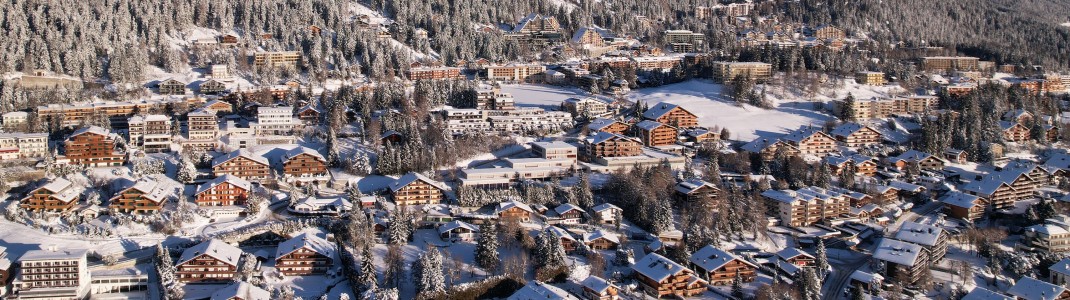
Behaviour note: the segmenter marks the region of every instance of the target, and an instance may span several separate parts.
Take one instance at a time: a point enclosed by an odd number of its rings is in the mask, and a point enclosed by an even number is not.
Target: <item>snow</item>
[[[546,109],[554,109],[559,108],[561,103],[568,98],[575,98],[590,97],[591,95],[577,88],[552,86],[548,85],[514,84],[504,84],[500,86],[502,92],[511,94],[514,98],[515,104],[520,107],[540,107]],[[612,102],[612,99],[600,95],[595,97],[607,102]]]
[[[748,105],[737,106],[735,102],[727,98],[724,85],[700,80],[693,80],[654,88],[637,90],[628,96],[631,101],[641,100],[650,105],[660,102],[665,102],[679,105],[698,116],[700,126],[709,127],[727,127],[731,133],[731,139],[747,141],[762,137],[770,137],[779,135],[806,125],[821,125],[834,117],[825,113],[814,110],[812,103],[792,102],[775,102],[775,108],[768,110]]]

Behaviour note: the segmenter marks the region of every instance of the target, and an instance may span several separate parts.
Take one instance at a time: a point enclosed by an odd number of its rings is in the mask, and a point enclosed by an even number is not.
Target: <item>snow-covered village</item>
[[[1062,1],[922,0],[800,1],[479,0],[33,1],[0,1],[0,232],[0,299],[147,300],[649,299],[818,300],[860,299],[1041,300],[1070,299],[1070,151],[1070,93],[1070,4]]]

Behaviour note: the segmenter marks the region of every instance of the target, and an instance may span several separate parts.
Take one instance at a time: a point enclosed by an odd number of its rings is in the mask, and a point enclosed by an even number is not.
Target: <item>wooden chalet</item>
[[[233,105],[228,102],[216,99],[217,100],[211,100],[206,103],[202,108],[217,112],[224,113],[228,113],[233,112]]]
[[[243,254],[243,250],[216,239],[212,239],[186,249],[175,264],[176,271],[175,275],[179,281],[188,283],[193,282],[229,282],[237,278],[239,263]]]
[[[317,185],[326,181],[328,173],[326,158],[317,151],[306,147],[298,147],[288,151],[284,154],[282,166],[284,179],[299,186],[309,183]]]
[[[394,202],[398,205],[436,204],[442,202],[445,198],[444,192],[446,189],[442,184],[417,173],[409,173],[404,175],[397,180],[390,184],[389,188]]]
[[[620,157],[636,156],[642,154],[642,144],[639,140],[617,134],[600,132],[586,139],[585,148],[587,158]]]
[[[595,276],[591,276],[580,283],[583,291],[583,296],[591,300],[620,300],[619,293],[620,288],[614,284],[609,282],[602,278]]]
[[[873,145],[881,143],[882,139],[881,133],[869,126],[851,122],[853,123],[845,123],[837,127],[831,131],[832,136],[841,143],[849,147],[859,147]]]
[[[798,149],[800,154],[811,154],[821,156],[836,151],[836,140],[827,134],[821,131],[811,127],[804,127],[783,137],[782,139],[793,146]]]
[[[244,205],[247,198],[252,188],[252,184],[238,177],[227,174],[213,179],[199,186],[195,193],[195,202],[200,206],[217,206]]]
[[[725,285],[730,284],[739,275],[744,282],[750,282],[755,279],[758,266],[734,255],[710,245],[696,251],[690,258],[690,262],[707,277],[709,283],[715,285]]]
[[[897,156],[887,160],[894,167],[903,170],[910,164],[917,164],[920,169],[927,170],[942,170],[948,162],[944,159],[931,154],[915,150],[909,150]]]
[[[652,147],[657,146],[674,145],[677,141],[677,129],[661,123],[649,120],[645,120],[635,125],[637,135],[639,136],[644,145]]]
[[[514,200],[499,203],[494,209],[494,213],[498,218],[499,222],[515,221],[520,222],[527,222],[531,221],[534,211],[527,205],[521,202]]]
[[[794,265],[800,267],[812,266],[814,263],[816,258],[812,255],[801,250],[797,248],[786,248],[776,253],[777,258],[783,261]]]
[[[70,135],[65,142],[65,156],[71,164],[76,164],[91,167],[120,166],[124,164],[126,155],[115,150],[115,137],[106,129],[95,126],[90,126],[79,129]]]
[[[793,145],[779,139],[759,138],[742,146],[741,149],[748,152],[758,154],[763,161],[770,161],[774,159],[778,151],[784,151],[785,154],[789,156],[798,156],[800,153],[799,149]]]
[[[164,95],[182,95],[186,93],[186,83],[181,82],[174,79],[168,79],[163,81],[158,84],[158,93]]]
[[[623,209],[620,208],[612,204],[607,203],[603,203],[595,206],[591,208],[592,216],[596,221],[601,224],[612,225],[617,225],[622,216]]]
[[[479,229],[477,226],[464,222],[456,220],[440,225],[437,230],[441,239],[445,241],[458,242],[471,242],[476,240]]]
[[[623,135],[629,130],[630,126],[622,122],[614,120],[602,118],[597,119],[593,120],[587,125],[587,127],[592,135],[596,132],[605,132],[615,134]]]
[[[213,300],[271,300],[271,293],[259,287],[244,281],[240,281],[231,284],[213,293],[210,299]]]
[[[225,175],[230,175],[247,180],[264,180],[270,178],[270,163],[265,157],[253,153],[245,149],[241,149],[213,159],[212,166],[214,176],[219,177]]]
[[[50,212],[66,212],[71,210],[77,203],[82,190],[69,181],[63,178],[55,178],[46,184],[27,193],[27,196],[19,201],[19,208],[35,212],[43,211]]]
[[[570,224],[574,225],[583,223],[584,217],[586,213],[583,209],[570,203],[566,203],[558,206],[551,210],[547,210],[544,212],[545,218],[548,224]]]
[[[600,230],[596,230],[596,231],[584,234],[582,237],[583,241],[581,241],[593,250],[607,250],[616,249],[620,245],[620,241],[617,235]]]
[[[944,204],[944,208],[947,215],[956,218],[969,221],[974,221],[982,217],[988,204],[984,199],[977,196],[956,191],[952,191],[945,194],[940,200]]]
[[[691,179],[678,182],[674,189],[674,198],[678,201],[684,201],[692,203],[704,199],[712,200],[717,199],[720,193],[720,189],[714,184],[698,179]]]
[[[334,244],[324,239],[314,235],[306,233],[302,233],[278,245],[275,257],[275,269],[284,276],[297,276],[326,274],[331,270],[337,258]]]
[[[632,266],[641,289],[650,296],[661,298],[666,296],[687,297],[698,295],[705,291],[707,282],[698,276],[694,271],[656,253],[650,253],[638,261]]]
[[[109,200],[108,208],[121,212],[146,213],[160,211],[168,199],[175,196],[179,190],[179,187],[173,185],[166,179],[161,180],[151,177],[145,177],[138,180],[135,184],[120,191]]]
[[[308,104],[299,109],[296,116],[307,126],[317,126],[319,123],[321,112],[317,109],[312,104]]]
[[[644,119],[654,121],[674,127],[679,128],[689,128],[698,126],[697,116],[693,113],[680,106],[673,104],[662,102],[654,105],[647,109],[642,115]]]
[[[199,93],[212,95],[221,93],[226,91],[226,86],[222,83],[213,79],[202,82],[199,86]]]

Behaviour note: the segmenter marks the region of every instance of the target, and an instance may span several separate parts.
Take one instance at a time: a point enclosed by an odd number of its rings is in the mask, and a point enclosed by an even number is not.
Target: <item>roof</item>
[[[1052,155],[1049,159],[1045,161],[1044,166],[1051,166],[1056,167],[1063,170],[1070,170],[1070,154],[1064,153],[1059,153]]]
[[[1019,162],[1014,162],[1008,164],[998,172],[991,173],[985,176],[980,180],[974,181],[967,184],[962,189],[984,195],[991,195],[1003,185],[1011,186],[1017,180],[1022,176],[1026,176],[1037,166],[1031,163]]]
[[[270,292],[249,283],[243,281],[239,281],[231,284],[213,293],[210,300],[231,300],[229,299],[239,298],[243,300],[270,300]]]
[[[618,210],[622,210],[622,209],[612,204],[608,203],[603,203],[590,208],[594,212],[600,212],[613,209]]]
[[[844,137],[849,136],[865,128],[869,128],[871,130],[876,131],[867,126],[857,123],[849,122],[836,127],[830,132],[834,136],[842,136]]]
[[[967,294],[959,300],[1013,300],[1013,298],[979,287],[975,287],[974,289]]]
[[[800,256],[804,256],[811,259],[815,258],[814,256],[801,250],[797,248],[786,248],[777,252],[776,255],[782,259],[785,260],[791,259]]]
[[[604,279],[597,276],[590,276],[586,279],[579,283],[584,287],[594,291],[599,294],[604,293],[611,288],[617,288],[617,286],[609,282]]]
[[[579,298],[572,295],[562,289],[552,285],[533,280],[507,298],[509,300],[537,300],[560,299],[579,300]]]
[[[1049,267],[1049,271],[1058,273],[1066,275],[1070,275],[1070,258],[1065,258]]]
[[[638,143],[640,142],[634,138],[612,133],[604,132],[599,132],[594,135],[587,138],[587,142],[590,144],[599,144],[611,140],[627,140]]]
[[[437,231],[441,234],[451,231],[455,229],[462,228],[468,229],[468,230],[473,232],[477,232],[480,230],[477,226],[461,221],[456,220],[444,224],[439,227]]]
[[[300,146],[286,152],[283,157],[283,162],[288,162],[289,160],[302,154],[307,154],[312,156],[318,160],[326,162],[326,159],[317,151],[313,149],[301,146]]]
[[[678,105],[664,102],[660,102],[647,109],[643,114],[643,118],[655,120],[663,116],[673,110],[677,108],[682,109],[690,114],[695,115],[689,111]]]
[[[700,249],[690,256],[690,262],[708,272],[710,272],[721,268],[733,261],[738,261],[756,268],[757,266],[726,251],[717,248],[712,245],[708,245]]]
[[[574,34],[571,40],[572,43],[579,43],[583,36],[589,31],[594,32],[604,39],[613,37],[612,33],[605,29],[600,28],[592,26],[593,27],[580,27]]]
[[[1070,231],[1058,225],[1045,223],[1046,224],[1039,224],[1027,227],[1026,230],[1032,232],[1048,235],[1065,234],[1070,233]]]
[[[718,188],[712,184],[703,180],[695,178],[696,179],[691,179],[682,181],[678,183],[675,187],[675,191],[685,194],[690,194],[705,186],[717,190]]]
[[[956,191],[952,191],[947,193],[942,197],[940,201],[946,204],[958,207],[971,208],[980,203],[976,203],[979,198],[980,197]]]
[[[644,120],[644,121],[637,123],[635,126],[641,129],[649,131],[656,129],[662,126],[664,126],[664,124],[655,121],[649,120]]]
[[[440,190],[446,190],[445,186],[440,183],[430,179],[423,175],[415,172],[411,172],[404,175],[389,185],[392,192],[396,192],[401,189],[410,184],[418,180],[422,181]]]
[[[1007,292],[1009,294],[1025,300],[1054,300],[1058,298],[1060,294],[1066,291],[1065,287],[1054,285],[1040,280],[1025,276],[1018,280],[1016,284],[1010,288]]]
[[[947,161],[941,158],[934,156],[931,154],[911,149],[911,150],[906,151],[896,157],[892,158],[892,162],[904,161],[908,162],[912,162],[916,163],[927,159],[931,157],[940,161],[947,164]]]
[[[636,272],[654,280],[660,282],[671,276],[684,271],[691,271],[691,270],[675,262],[656,253],[650,253],[635,263],[632,267]]]
[[[897,189],[902,191],[915,192],[921,192],[925,187],[918,185],[909,183],[902,181],[896,180],[892,180],[887,183],[888,187],[889,186]]]
[[[808,126],[805,126],[782,137],[783,140],[789,141],[795,143],[800,143],[805,140],[816,135],[823,135],[828,136],[824,132],[820,131],[820,129]]]
[[[515,207],[524,210],[528,212],[533,212],[533,210],[527,205],[521,202],[515,200],[506,201],[500,202],[497,206],[494,211],[495,214],[499,214],[502,212]]]
[[[65,179],[60,177],[61,178],[56,178],[47,184],[41,187],[42,188],[49,191],[53,193],[57,193],[61,192],[71,186],[72,184],[71,182]]]
[[[77,130],[72,133],[69,137],[74,137],[86,133],[90,133],[103,136],[108,136],[110,132],[106,129],[101,127],[95,126],[87,126],[89,127],[84,127]]]
[[[198,186],[197,190],[194,194],[199,194],[203,192],[207,191],[225,182],[243,189],[247,191],[250,191],[252,187],[251,183],[245,180],[233,175],[227,174],[215,178],[205,183]]]
[[[550,142],[535,142],[529,143],[533,146],[536,146],[545,149],[573,149],[578,148],[573,145],[566,142],[560,141],[552,141]]]
[[[177,191],[177,187],[169,182],[162,182],[153,177],[143,177],[137,181],[134,185],[128,188],[137,190],[142,193],[141,197],[159,203],[171,196]]]
[[[242,250],[217,239],[212,239],[186,249],[182,254],[176,265],[179,265],[192,260],[202,255],[207,255],[211,257],[233,266],[237,266],[243,252]]]
[[[778,144],[794,148],[794,146],[789,145],[776,138],[758,138],[740,147],[745,151],[756,153],[760,152],[774,145]]]
[[[570,203],[564,203],[554,208],[554,211],[559,215],[566,213],[573,210],[577,210],[581,212],[581,213],[585,212],[583,209],[578,206],[574,205]]]
[[[602,118],[598,118],[591,121],[587,126],[589,130],[599,131],[607,127],[617,123],[617,121],[609,119]]]
[[[873,257],[880,260],[901,265],[909,266],[913,266],[919,257],[923,249],[920,245],[888,238],[883,238],[874,251]]]
[[[902,223],[894,238],[902,241],[914,243],[926,246],[935,246],[943,233],[942,229],[938,227],[909,221]]]
[[[600,230],[596,230],[593,232],[587,233],[582,236],[584,243],[592,242],[599,239],[605,239],[619,245],[620,241],[617,235]]]
[[[52,260],[72,260],[85,258],[88,253],[88,249],[63,249],[58,251],[44,250],[30,250],[24,253],[18,260],[21,261]]]
[[[883,280],[883,275],[866,272],[859,270],[855,270],[850,276],[851,279],[854,280],[867,283],[873,283],[878,282]]]
[[[333,259],[335,249],[334,245],[326,240],[315,235],[306,233],[302,233],[294,237],[279,244],[276,251],[276,258],[286,255],[300,248],[305,248],[322,255]]]
[[[246,149],[240,149],[215,158],[212,162],[212,166],[214,167],[236,158],[242,157],[264,165],[270,165],[269,161],[264,157],[260,155],[255,154]]]

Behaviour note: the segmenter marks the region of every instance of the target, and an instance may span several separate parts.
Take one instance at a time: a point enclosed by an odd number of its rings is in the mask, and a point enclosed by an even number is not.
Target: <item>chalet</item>
[[[1061,300],[1070,299],[1070,291],[1064,286],[1056,285],[1026,276],[1022,276],[1006,293],[1013,296],[1017,299],[1028,300]]]
[[[326,182],[328,178],[327,161],[318,151],[305,147],[297,147],[286,152],[282,158],[283,175],[284,179],[299,186],[310,183],[314,185],[319,185]]]
[[[685,201],[691,203],[705,199],[708,201],[718,198],[720,190],[716,185],[699,179],[689,179],[677,183],[674,189],[674,198],[678,201]]]
[[[73,164],[77,164],[91,167],[120,166],[125,162],[125,154],[115,150],[115,141],[118,137],[112,134],[106,129],[95,126],[88,126],[80,129],[72,133],[65,142],[66,158]]]
[[[216,239],[212,239],[186,249],[175,264],[176,270],[175,274],[179,281],[184,282],[228,282],[234,280],[238,274],[239,263],[243,254],[243,250]]]
[[[584,217],[586,213],[583,209],[570,203],[564,203],[551,210],[547,210],[545,213],[546,222],[551,225],[556,224],[569,224],[574,225],[583,223]]]
[[[1009,209],[1018,201],[1031,199],[1035,197],[1035,193],[1040,181],[1036,179],[1042,174],[1037,172],[1038,168],[1033,163],[1013,162],[996,172],[986,175],[982,179],[968,183],[962,189],[968,194],[981,197],[995,210]]]
[[[922,247],[923,253],[930,264],[934,264],[942,260],[945,255],[948,242],[948,237],[940,227],[913,222],[908,221],[901,224],[899,229],[893,237],[898,240],[915,244]]]
[[[690,262],[707,277],[709,283],[715,285],[723,285],[730,284],[738,276],[742,277],[743,281],[748,282],[753,281],[756,277],[756,273],[758,266],[721,249],[715,248],[712,244],[696,251],[690,258]]]
[[[418,173],[409,173],[404,175],[397,180],[390,184],[389,188],[394,201],[398,205],[436,204],[442,202],[445,198],[445,193],[446,188],[440,183],[424,176]]]
[[[220,206],[243,205],[248,196],[251,192],[252,187],[251,183],[238,177],[227,174],[215,178],[199,186],[195,193],[195,202],[200,206]]]
[[[579,242],[567,231],[559,227],[555,226],[550,226],[543,229],[558,238],[560,242],[566,253],[574,252],[578,247]]]
[[[160,179],[149,177],[143,177],[137,181],[134,185],[119,191],[118,193],[109,200],[109,208],[121,212],[130,212],[143,213],[160,211],[162,207],[168,199],[174,197],[179,191],[179,187],[173,184],[166,178]]]
[[[945,194],[940,200],[944,205],[945,212],[950,216],[972,222],[982,217],[988,204],[985,200],[977,196],[956,191],[952,191]]]
[[[527,205],[521,202],[514,200],[499,203],[494,210],[494,215],[498,216],[500,222],[514,221],[521,222],[527,222],[531,221],[534,211]]]
[[[877,203],[885,204],[894,202],[899,200],[899,189],[888,185],[878,185],[874,186],[872,191],[877,195],[873,200]]]
[[[656,253],[650,253],[632,265],[641,289],[649,295],[659,298],[671,295],[677,297],[688,297],[704,293],[707,282],[698,276],[694,271]]]
[[[221,113],[228,113],[233,112],[233,106],[231,103],[216,99],[215,100],[211,100],[205,103],[205,104],[202,108]]]
[[[920,169],[927,170],[942,170],[949,161],[931,154],[915,150],[909,150],[904,152],[896,157],[892,157],[888,159],[889,164],[898,169],[905,170],[908,164],[916,164]]]
[[[609,106],[606,102],[593,97],[586,97],[582,98],[569,98],[563,101],[561,105],[564,110],[572,114],[573,117],[587,117],[587,118],[604,115],[609,112]]]
[[[186,83],[181,82],[174,79],[168,79],[158,84],[158,93],[164,95],[182,95],[186,93]]]
[[[317,109],[312,104],[308,104],[299,109],[297,113],[297,118],[301,120],[305,125],[312,126],[317,126],[319,123],[321,112]]]
[[[999,123],[1003,139],[1007,141],[1019,143],[1027,141],[1031,139],[1031,133],[1030,128],[1026,127],[1020,123],[1014,122],[1001,121]]]
[[[782,140],[778,139],[759,138],[746,144],[741,147],[741,150],[752,153],[759,154],[762,160],[769,161],[775,159],[777,151],[781,151],[788,156],[796,156],[800,154],[800,150],[795,146]]]
[[[1008,122],[1018,123],[1025,125],[1032,123],[1034,115],[1025,110],[1021,109],[1017,109],[1006,112],[1002,115],[1001,120]]]
[[[966,151],[952,148],[947,148],[943,153],[944,158],[951,162],[958,163],[967,163],[968,159]]]
[[[1070,281],[1070,258],[1065,258],[1052,265],[1049,269],[1049,278],[1048,282],[1058,285],[1066,286]],[[0,253],[3,251],[0,249]],[[0,256],[2,258],[2,253]]]
[[[611,283],[602,278],[593,275],[580,282],[583,292],[583,296],[590,300],[620,300],[619,293],[620,288],[614,284]]]
[[[593,135],[596,132],[604,132],[621,135],[625,134],[628,130],[630,126],[622,122],[609,119],[599,118],[591,121],[587,126],[587,127]]]
[[[240,149],[216,158],[212,162],[212,167],[214,176],[219,177],[225,175],[232,175],[247,180],[261,180],[268,179],[270,175],[270,164],[267,158],[244,149]]]
[[[275,256],[275,269],[284,276],[297,276],[319,274],[327,274],[337,260],[335,245],[320,237],[306,233],[302,233],[278,245]]]
[[[667,125],[655,121],[645,120],[638,123],[635,126],[637,133],[644,145],[652,147],[657,146],[672,145],[676,143],[677,139],[677,129]]]
[[[860,206],[852,206],[848,215],[850,216],[866,222],[882,217],[884,211],[881,207],[876,204],[872,203],[868,203]]]
[[[343,196],[337,196],[322,198],[313,195],[301,200],[289,207],[289,212],[298,215],[323,215],[336,216],[353,211],[353,203]],[[373,196],[364,196],[373,198]],[[362,201],[365,199],[362,196]]]
[[[786,248],[782,250],[777,252],[776,255],[779,259],[783,261],[799,267],[803,267],[812,266],[814,263],[816,258],[812,255],[797,248]]]
[[[793,146],[798,149],[800,154],[806,155],[811,154],[822,156],[828,153],[835,151],[836,140],[827,134],[811,127],[804,127],[783,137],[782,139]]]
[[[639,140],[621,135],[604,132],[600,132],[590,137],[585,140],[585,146],[586,156],[592,159],[596,158],[615,157],[621,157],[636,156],[642,154],[642,144]]]
[[[226,91],[226,86],[222,83],[211,78],[210,80],[203,82],[199,85],[199,92],[202,94],[207,94],[212,95],[220,93]]]
[[[82,189],[71,182],[63,178],[55,178],[48,183],[27,193],[27,196],[19,201],[19,208],[36,212],[42,211],[53,212],[66,212],[72,209],[78,201]]]
[[[228,45],[235,45],[239,42],[239,38],[237,35],[233,34],[224,34],[219,37],[220,41],[221,44]]]
[[[509,296],[506,300],[529,300],[544,299],[567,300],[580,300],[567,291],[558,287],[535,280],[532,280]]]
[[[851,122],[853,123],[845,123],[837,127],[831,131],[832,136],[841,143],[849,147],[859,147],[879,144],[882,139],[882,134],[869,126]]]
[[[680,106],[673,104],[662,102],[656,104],[645,111],[642,115],[644,119],[655,121],[659,123],[666,124],[678,128],[683,128],[698,127],[698,118],[696,115]]]
[[[259,287],[244,281],[238,281],[227,286],[213,293],[212,294],[210,300],[271,300],[271,293]]]
[[[873,176],[877,174],[877,161],[873,158],[858,154],[850,154],[852,155],[842,156],[834,155],[826,156],[824,160],[832,168],[832,172],[835,176],[841,174],[844,169],[849,166],[853,168],[856,176]]]
[[[456,220],[441,225],[437,228],[440,238],[445,241],[460,242],[471,242],[477,239],[476,234],[480,231],[477,226],[461,221]]]
[[[922,274],[929,271],[929,262],[926,255],[923,255],[924,250],[922,246],[907,242],[887,238],[883,238],[873,252],[873,258],[884,262],[886,266],[884,276],[887,278],[906,278],[905,284],[912,284],[918,281],[922,278]]]
[[[582,235],[582,242],[587,245],[589,249],[596,250],[608,250],[615,249],[620,245],[620,241],[617,235],[600,230],[596,230],[596,231],[588,233]]]
[[[705,128],[694,128],[685,131],[683,135],[686,141],[692,143],[696,144],[708,142],[715,142],[720,140],[720,132],[715,132]]]
[[[591,208],[593,218],[602,224],[617,225],[622,216],[622,209],[612,204],[607,203],[603,203],[595,206]]]
[[[386,145],[388,144],[397,145],[405,141],[405,136],[399,132],[392,130],[388,130],[380,135],[380,140],[381,144]]]

